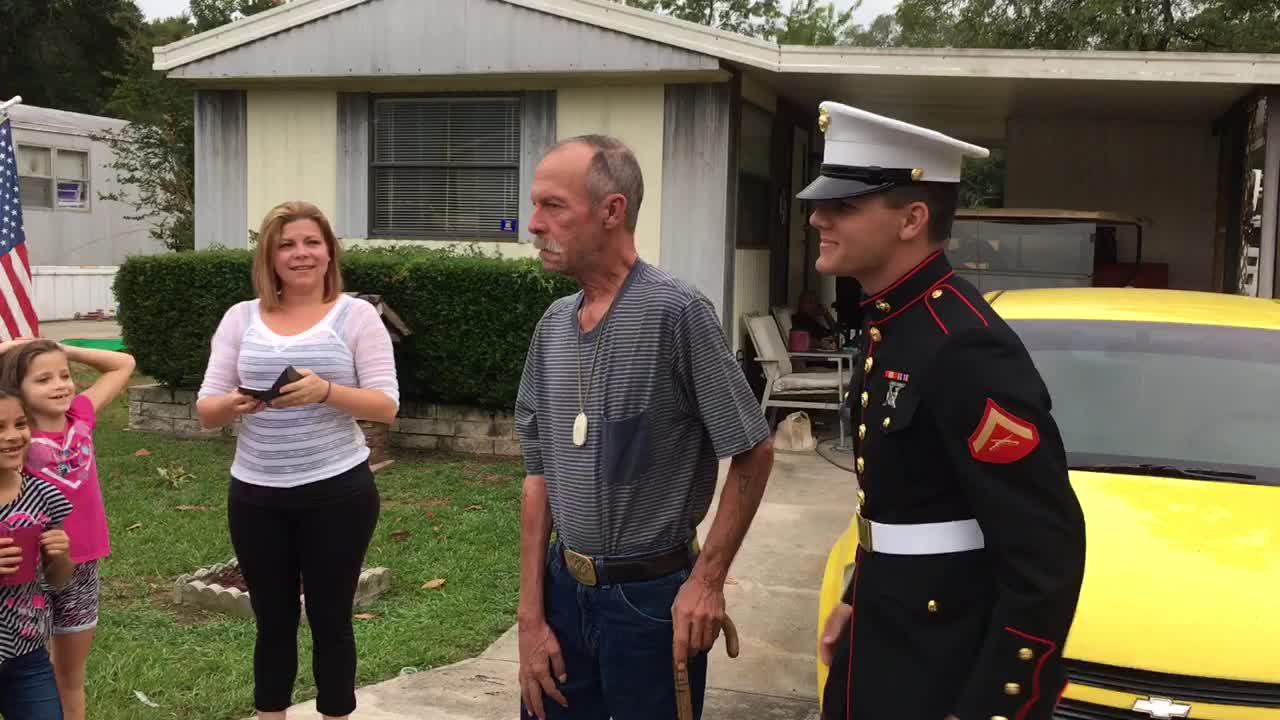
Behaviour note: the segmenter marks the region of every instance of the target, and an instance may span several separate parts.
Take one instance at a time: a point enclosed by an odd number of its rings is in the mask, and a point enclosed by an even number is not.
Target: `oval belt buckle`
[[[565,546],[564,553],[567,567],[572,575],[582,584],[586,586],[595,586],[598,582],[593,560],[589,557],[575,552]]]

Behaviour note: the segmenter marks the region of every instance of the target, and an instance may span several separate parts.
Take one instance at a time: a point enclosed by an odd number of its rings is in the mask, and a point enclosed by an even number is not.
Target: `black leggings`
[[[254,664],[256,710],[275,713],[289,708],[297,672],[297,633],[300,621],[299,578],[305,591],[306,611],[313,639],[313,673],[318,692],[316,707],[321,714],[332,716],[350,715],[355,709],[356,652],[352,623],[353,602],[361,567],[378,518],[381,502],[367,462],[332,478],[293,488],[266,488],[232,479],[228,505],[228,521],[232,543],[250,594],[257,629]]]

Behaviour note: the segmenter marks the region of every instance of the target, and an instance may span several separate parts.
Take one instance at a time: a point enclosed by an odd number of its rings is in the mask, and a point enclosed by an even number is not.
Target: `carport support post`
[[[1263,205],[1258,273],[1258,296],[1268,298],[1278,297],[1276,283],[1277,271],[1277,234],[1279,228],[1278,205],[1280,201],[1280,93],[1267,95],[1266,150],[1263,175]]]

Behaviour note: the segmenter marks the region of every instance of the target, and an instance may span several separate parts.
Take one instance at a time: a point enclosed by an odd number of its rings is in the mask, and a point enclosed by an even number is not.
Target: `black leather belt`
[[[608,585],[656,579],[683,570],[692,568],[697,556],[697,547],[693,544],[679,547],[653,556],[623,559],[598,559],[574,551],[560,542],[563,558],[570,573],[579,583],[587,586]]]

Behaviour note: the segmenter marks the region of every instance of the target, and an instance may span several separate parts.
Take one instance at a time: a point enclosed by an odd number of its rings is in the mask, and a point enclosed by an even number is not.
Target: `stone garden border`
[[[193,606],[209,611],[250,619],[254,617],[249,594],[236,588],[228,588],[216,583],[205,583],[206,580],[228,569],[238,567],[238,560],[233,560],[203,568],[193,573],[179,576],[175,582],[173,600],[175,604]],[[384,567],[362,569],[358,584],[355,599],[355,606],[359,607],[370,603],[390,590],[393,580],[391,569]],[[300,621],[306,624],[306,614],[304,610]]]

